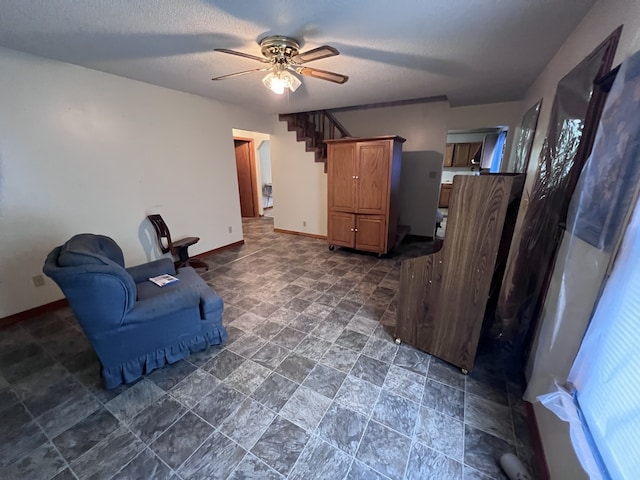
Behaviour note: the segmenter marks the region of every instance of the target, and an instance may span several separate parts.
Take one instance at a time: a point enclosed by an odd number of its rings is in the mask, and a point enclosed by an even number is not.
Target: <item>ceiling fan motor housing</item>
[[[291,63],[291,58],[299,53],[299,43],[295,40],[289,37],[276,35],[266,37],[260,41],[261,51],[264,56],[274,63]]]

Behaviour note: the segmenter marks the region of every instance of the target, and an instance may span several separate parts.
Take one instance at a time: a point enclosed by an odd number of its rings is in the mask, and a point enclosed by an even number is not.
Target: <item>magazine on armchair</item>
[[[169,274],[164,274],[158,276],[152,277],[151,276],[148,280],[154,283],[160,287],[164,287],[165,286],[179,281],[179,279]]]

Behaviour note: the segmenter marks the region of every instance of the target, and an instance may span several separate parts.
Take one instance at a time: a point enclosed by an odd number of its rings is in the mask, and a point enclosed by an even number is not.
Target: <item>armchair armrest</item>
[[[175,284],[174,288],[171,288],[161,295],[150,298],[139,300],[125,317],[122,324],[143,323],[150,321],[161,316],[171,315],[187,308],[199,308],[200,300],[200,293],[195,289],[187,285],[183,286]]]
[[[174,263],[170,258],[166,257],[147,263],[127,268],[125,269],[133,278],[134,282],[139,283],[148,280],[148,278],[164,274],[168,274],[175,275],[176,273]]]

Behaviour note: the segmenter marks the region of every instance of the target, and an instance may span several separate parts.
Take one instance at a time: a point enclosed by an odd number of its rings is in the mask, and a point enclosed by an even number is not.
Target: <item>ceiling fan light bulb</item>
[[[287,86],[286,82],[275,73],[271,72],[265,76],[262,81],[266,88],[270,89],[273,93],[278,94],[283,94]]]
[[[284,93],[285,89],[285,84],[281,80],[277,80],[272,83],[271,90],[274,93],[279,95]]]

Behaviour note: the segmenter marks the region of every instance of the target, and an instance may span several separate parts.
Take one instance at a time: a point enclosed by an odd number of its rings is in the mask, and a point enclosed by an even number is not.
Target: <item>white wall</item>
[[[0,48],[0,212],[0,318],[62,298],[60,290],[47,277],[45,287],[34,288],[30,277],[40,274],[46,253],[76,233],[87,232],[100,233],[113,237],[123,249],[127,264],[139,264],[158,255],[146,217],[150,213],[162,213],[174,237],[197,235],[202,239],[189,250],[193,255],[243,239],[235,167],[232,127],[269,132],[273,118],[207,99],[71,65]]]
[[[262,183],[272,183],[271,165],[270,146],[270,141],[263,141],[258,148],[260,161],[260,165],[261,177]]]
[[[538,158],[547,131],[552,103],[558,81],[603,41],[619,24],[625,24],[614,62],[614,66],[630,54],[640,49],[640,2],[633,0],[601,0],[595,4],[530,88],[522,102],[521,116],[540,99],[544,98],[532,151],[527,180],[526,191],[530,191],[538,165]],[[585,283],[577,288],[586,294],[580,298],[580,302],[570,305],[571,322],[565,321],[563,328],[555,332],[561,351],[546,354],[545,364],[566,365],[567,350],[575,349],[583,335],[593,303],[594,297],[602,280],[602,271],[596,275],[591,271],[580,275],[581,258],[601,256],[600,252],[588,251],[574,260],[570,268],[575,272],[574,279]],[[536,407],[537,420],[552,479],[561,478],[581,479],[587,477],[577,462],[570,443],[567,424],[561,422],[554,416]],[[559,265],[553,273],[552,286],[548,292],[541,327],[556,314],[553,303],[559,297],[559,277],[563,274]],[[547,377],[548,373],[541,370],[542,366],[534,361],[529,366],[529,373],[534,376]],[[520,223],[528,202],[523,201],[519,217]],[[607,262],[604,258],[600,263],[604,271]],[[585,245],[585,249],[596,250]]]
[[[266,140],[261,142],[258,148],[260,175],[261,188],[266,184],[272,184],[271,155],[270,140]],[[262,198],[262,207],[273,207],[273,197],[265,194],[262,190],[261,200]],[[263,213],[264,208],[260,211]]]
[[[271,164],[273,184],[274,228],[317,235],[326,236],[327,232],[327,180],[324,171],[324,164],[315,162],[313,153],[305,151],[305,142],[296,142],[296,133],[287,131],[287,123],[274,118],[271,139]]]

